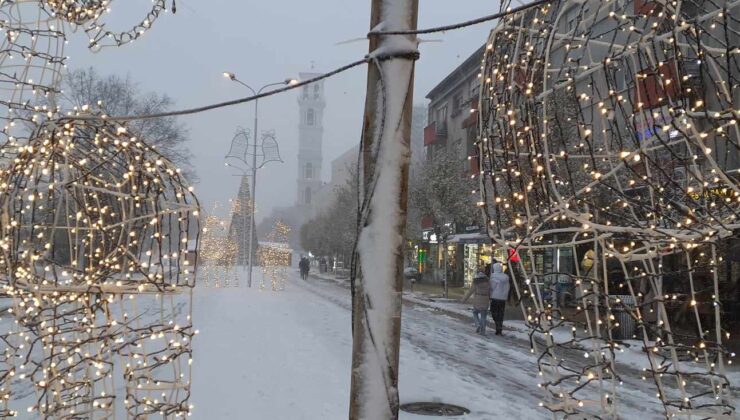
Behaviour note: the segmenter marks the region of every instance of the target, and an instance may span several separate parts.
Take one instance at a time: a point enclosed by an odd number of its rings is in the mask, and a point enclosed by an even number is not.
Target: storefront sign
[[[430,243],[434,244],[438,243],[437,238],[437,236],[433,231],[429,230],[425,230],[427,231],[422,231],[422,240]]]

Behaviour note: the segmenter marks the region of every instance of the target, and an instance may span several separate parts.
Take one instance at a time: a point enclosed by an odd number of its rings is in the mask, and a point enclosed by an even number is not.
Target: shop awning
[[[490,243],[490,238],[486,235],[482,233],[467,233],[465,234],[457,234],[453,235],[448,239],[447,243],[472,244],[485,244]]]

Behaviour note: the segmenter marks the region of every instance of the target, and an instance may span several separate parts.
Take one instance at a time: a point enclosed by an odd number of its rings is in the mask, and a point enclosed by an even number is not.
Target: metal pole
[[[247,267],[246,250],[248,245],[247,230],[248,223],[247,225],[248,218],[247,214],[248,198],[249,198],[248,191],[245,190],[242,199],[242,214],[243,228],[242,249],[245,255],[242,258],[241,264],[243,267]],[[245,170],[242,176],[242,183],[244,183],[248,180],[248,176]],[[248,143],[248,136],[247,141]]]
[[[256,192],[257,156],[258,120],[258,100],[255,100],[253,142],[252,167],[252,178],[251,186],[252,202],[250,206],[250,227],[249,242],[248,253],[249,251],[248,260],[248,287],[251,287],[252,283],[253,251],[255,232],[252,231],[253,226],[255,226],[254,218],[255,214]]]

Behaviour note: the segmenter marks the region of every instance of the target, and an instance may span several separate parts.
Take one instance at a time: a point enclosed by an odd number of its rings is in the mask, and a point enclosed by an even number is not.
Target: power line
[[[390,35],[405,35],[424,34],[448,31],[467,27],[497,19],[508,15],[517,13],[543,4],[552,2],[558,0],[538,0],[536,1],[501,12],[471,20],[450,25],[414,30],[386,31],[370,31],[367,36]]]
[[[296,89],[336,75],[358,66],[375,60],[382,61],[389,60],[395,58],[409,58],[418,59],[419,55],[418,52],[405,52],[401,53],[392,53],[371,57],[369,56],[338,68],[334,70],[306,80],[290,85],[255,95],[199,107],[174,111],[160,113],[130,116],[113,116],[91,115],[70,116],[61,118],[62,121],[69,120],[79,121],[92,120],[112,120],[121,122],[128,121],[152,119],[194,114],[221,108],[250,102],[255,100]]]

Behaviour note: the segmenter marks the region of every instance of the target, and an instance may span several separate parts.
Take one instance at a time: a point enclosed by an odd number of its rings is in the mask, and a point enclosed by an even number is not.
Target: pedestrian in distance
[[[308,259],[304,256],[300,258],[299,266],[301,278],[304,280],[307,280],[308,275],[310,268],[310,263]]]
[[[506,302],[508,298],[510,287],[508,275],[504,273],[502,264],[498,263],[494,263],[492,266],[492,272],[490,278],[490,309],[493,321],[494,321],[496,330],[495,335],[502,335],[503,324],[505,311]]]
[[[486,328],[486,322],[489,301],[490,289],[490,283],[488,277],[482,272],[478,272],[473,279],[473,284],[463,298],[462,303],[467,302],[472,295],[473,297],[473,318],[476,325],[476,333],[485,336]]]

